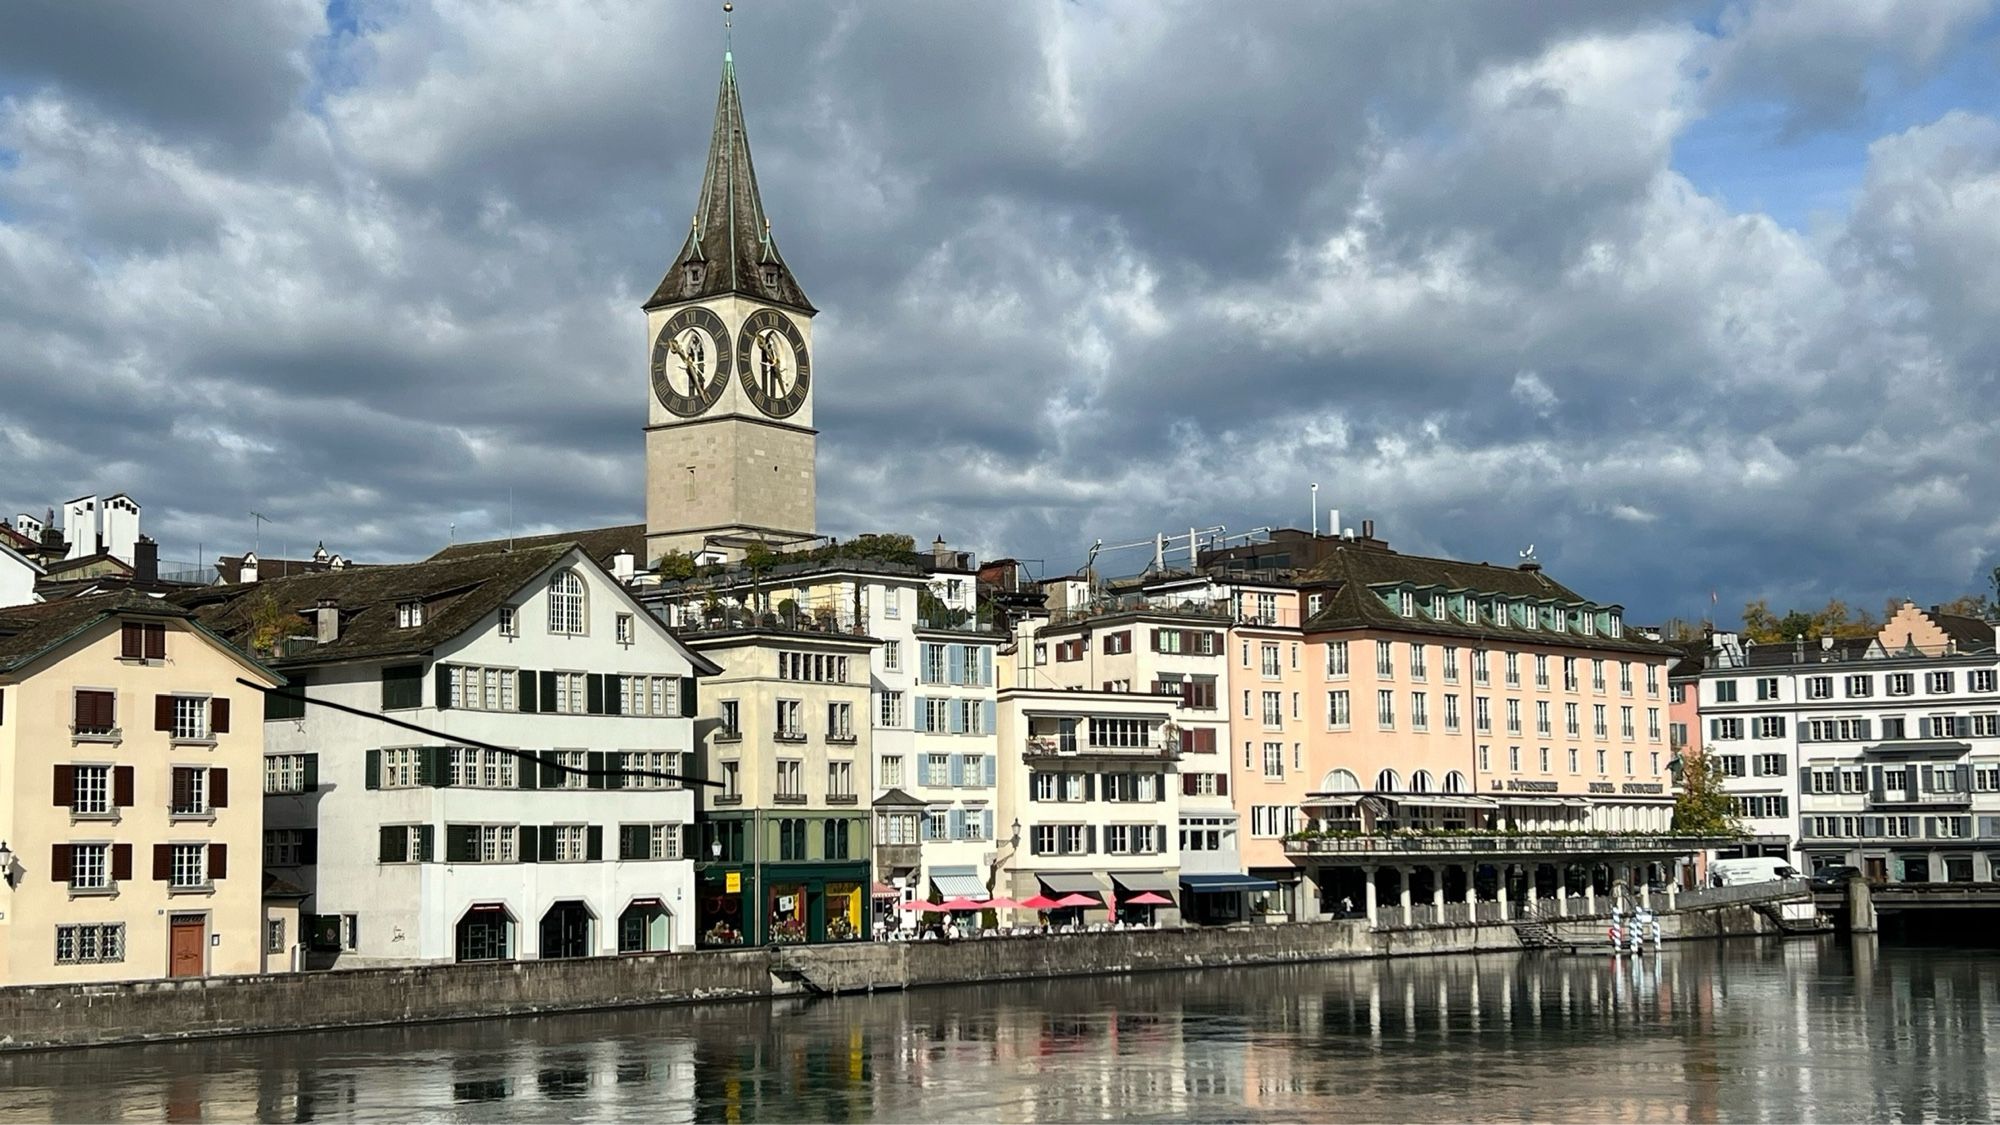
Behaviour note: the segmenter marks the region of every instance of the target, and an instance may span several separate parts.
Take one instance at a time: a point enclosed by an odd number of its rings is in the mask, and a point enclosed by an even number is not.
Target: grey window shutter
[[[518,828],[518,846],[517,853],[521,862],[537,862],[539,858],[538,844],[540,838],[536,826],[523,825]]]
[[[306,792],[316,791],[319,787],[319,766],[317,754],[308,754],[303,756],[303,787]]]
[[[382,752],[378,749],[370,749],[365,752],[364,761],[365,776],[363,785],[367,789],[378,789],[380,785],[381,768],[380,763]]]
[[[557,832],[555,826],[542,826],[538,829],[540,836],[538,851],[543,860],[552,860],[556,858],[557,852]]]
[[[696,677],[691,673],[679,678],[679,684],[681,700],[680,714],[684,717],[695,717],[698,709],[698,691]]]
[[[996,785],[997,755],[989,753],[983,756],[983,785],[990,787]],[[988,703],[989,709],[992,703]]]
[[[606,789],[606,756],[603,752],[591,751],[586,754],[586,767],[589,773],[587,780],[587,787],[593,789]]]
[[[406,829],[401,826],[384,825],[379,827],[378,862],[383,863],[401,862],[407,859],[406,851],[408,836]]]
[[[434,858],[434,826],[427,824],[418,826],[417,845],[417,853],[413,858],[420,862],[432,862]]]
[[[540,788],[547,789],[565,788],[566,775],[564,767],[552,757],[542,760],[539,767],[539,778]]]
[[[639,826],[622,824],[619,828],[619,859],[628,860],[640,858],[643,854],[639,846]]]
[[[449,862],[470,862],[477,859],[476,836],[476,827],[468,825],[447,825],[445,860]]]
[[[539,712],[544,713],[551,713],[555,710],[556,698],[556,673],[552,671],[544,671],[539,673],[540,684],[539,693]]]
[[[603,828],[599,825],[589,825],[586,830],[586,859],[590,861],[601,861],[603,857]]]
[[[622,714],[621,687],[623,677],[615,674],[606,674],[604,678],[604,713],[610,715],[617,715]]]
[[[586,712],[592,714],[605,714],[605,678],[602,674],[591,673],[586,675]]]
[[[434,666],[434,707],[439,710],[448,709],[450,705],[451,673],[451,666],[441,663]]]
[[[537,789],[541,763],[539,757],[532,752],[522,752],[516,760],[517,787],[523,789]]]
[[[534,713],[538,710],[537,699],[537,687],[539,680],[537,673],[525,670],[518,673],[517,707],[521,713]]]

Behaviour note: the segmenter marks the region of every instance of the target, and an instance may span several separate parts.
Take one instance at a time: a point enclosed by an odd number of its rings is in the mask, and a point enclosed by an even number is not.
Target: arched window
[[[550,584],[548,594],[548,629],[551,634],[564,635],[581,635],[586,632],[587,610],[586,588],[582,579],[573,571],[565,570],[554,577]]]
[[[1383,793],[1393,793],[1401,790],[1401,780],[1397,772],[1392,769],[1384,769],[1378,773],[1375,784],[1375,791]]]
[[[1445,775],[1443,791],[1447,793],[1462,793],[1466,791],[1466,783],[1464,775],[1460,771],[1452,770]]]
[[[1343,768],[1336,768],[1325,775],[1322,782],[1322,791],[1330,793],[1348,793],[1360,791],[1358,777],[1353,773]]]
[[[1433,791],[1433,777],[1428,771],[1420,770],[1411,777],[1411,791],[1415,793],[1429,793]]]

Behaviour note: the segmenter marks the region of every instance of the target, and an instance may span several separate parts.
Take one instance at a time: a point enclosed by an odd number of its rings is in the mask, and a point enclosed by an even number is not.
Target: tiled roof
[[[1586,635],[1572,630],[1529,629],[1495,623],[1482,603],[1472,623],[1448,613],[1441,619],[1431,617],[1426,606],[1420,606],[1416,619],[1401,617],[1372,588],[1392,585],[1471,592],[1483,601],[1494,596],[1570,605],[1593,604],[1536,568],[1507,567],[1405,554],[1374,545],[1343,544],[1329,552],[1317,566],[1301,575],[1300,584],[1308,589],[1329,585],[1335,587],[1323,608],[1306,623],[1309,631],[1363,628],[1453,636],[1498,642],[1535,643],[1663,656],[1674,652],[1667,646],[1633,635],[1611,637],[1600,632]]]
[[[309,573],[315,573],[332,569],[330,562],[312,559],[288,559],[260,556],[257,561],[258,581]],[[215,567],[217,574],[224,583],[233,584],[240,582],[244,556],[223,555],[218,557]],[[348,562],[347,566],[359,565]]]
[[[0,609],[0,672],[13,671],[58,648],[112,616],[190,619],[192,615],[185,609],[165,600],[128,589],[109,593]],[[226,643],[211,634],[218,643]]]
[[[637,566],[643,567],[647,564],[645,543],[646,529],[643,523],[607,527],[457,544],[448,547],[431,556],[431,560],[442,560],[523,550],[573,542],[602,567],[609,567],[611,558],[622,550],[631,552]]]
[[[1992,651],[1995,647],[1995,624],[1975,617],[1944,613],[1934,608],[1927,615],[1954,641],[1960,651]]]
[[[340,617],[339,637],[327,644],[296,645],[276,662],[286,666],[425,653],[460,634],[516,596],[533,579],[562,560],[576,545],[564,541],[515,551],[434,559],[410,564],[370,566],[277,578],[247,586],[212,586],[175,597],[204,622],[239,645],[248,645],[260,613],[275,605],[287,634],[312,636],[314,623],[298,615],[329,599],[337,603]],[[411,601],[424,603],[424,624],[413,629],[398,626],[398,605]]]

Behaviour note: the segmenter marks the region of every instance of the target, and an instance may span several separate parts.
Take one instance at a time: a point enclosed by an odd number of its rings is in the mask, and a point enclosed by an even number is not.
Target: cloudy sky
[[[1936,598],[1981,588],[2000,551],[1992,467],[2000,444],[2000,18],[1987,0],[1671,3],[1204,2],[812,3],[741,0],[734,43],[759,174],[780,245],[815,304],[822,531],[898,530],[1073,569],[1093,538],[1118,543],[1174,528],[1305,523],[1310,493],[1406,549],[1508,561],[1530,541],[1555,575],[1640,617],[1701,616],[1710,601]],[[723,48],[719,4],[278,2],[190,7],[23,0],[0,9],[0,510],[35,511],[88,491],[132,491],[169,559],[244,549],[262,511],[264,551],[326,545],[367,561],[418,557],[448,540],[526,532],[640,519],[646,393],[641,302],[674,254],[693,206]]]

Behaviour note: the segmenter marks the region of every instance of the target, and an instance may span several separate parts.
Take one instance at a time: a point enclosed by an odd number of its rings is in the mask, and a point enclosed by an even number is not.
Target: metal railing
[[[1799,878],[1776,881],[1728,886],[1698,888],[1674,892],[1674,909],[1687,909],[1739,903],[1759,902],[1787,898],[1811,896],[1809,880]],[[1664,895],[1654,895],[1656,908],[1664,905]]]
[[[1730,839],[1721,837],[1666,835],[1615,836],[1598,834],[1552,835],[1487,835],[1461,835],[1417,836],[1389,835],[1288,839],[1283,842],[1286,853],[1295,855],[1376,856],[1487,854],[1526,855],[1677,854],[1729,845]]]

